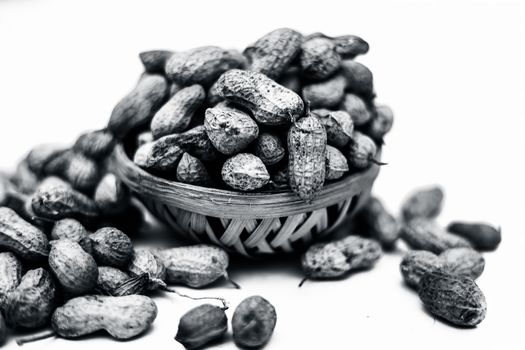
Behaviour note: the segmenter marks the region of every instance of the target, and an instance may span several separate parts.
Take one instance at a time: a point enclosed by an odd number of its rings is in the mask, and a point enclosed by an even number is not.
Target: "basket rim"
[[[165,179],[151,174],[136,165],[126,154],[123,144],[118,143],[112,154],[115,174],[127,185],[142,198],[158,201],[170,206],[207,216],[231,219],[258,219],[282,217],[300,214],[320,209],[336,204],[354,196],[370,190],[379,172],[379,166],[374,164],[370,168],[354,174],[348,175],[337,181],[324,185],[318,196],[310,203],[306,203],[291,191],[283,191],[275,193],[251,192],[242,192],[198,186]]]

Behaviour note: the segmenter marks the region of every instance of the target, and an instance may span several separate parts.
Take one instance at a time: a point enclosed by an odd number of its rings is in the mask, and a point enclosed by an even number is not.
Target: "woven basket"
[[[118,145],[113,153],[115,173],[136,195],[153,214],[167,224],[177,233],[198,242],[212,243],[247,256],[262,254],[289,253],[302,249],[312,241],[328,234],[348,216],[353,214],[368,198],[380,168],[376,165],[359,173],[347,176],[333,183],[326,184],[318,196],[311,204],[307,204],[290,191],[275,193],[244,193],[196,186],[168,180],[154,176],[135,165],[128,157],[122,145]]]

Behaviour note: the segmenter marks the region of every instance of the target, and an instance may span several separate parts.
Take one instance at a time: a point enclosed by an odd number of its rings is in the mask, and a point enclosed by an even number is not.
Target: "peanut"
[[[443,228],[434,221],[426,218],[415,218],[404,224],[401,230],[401,237],[408,245],[414,249],[427,250],[437,254],[451,248],[466,247],[471,247],[471,245],[464,239],[446,232]]]
[[[279,125],[286,124],[298,118],[303,112],[304,104],[300,97],[295,93],[274,82],[263,74],[234,69],[225,73],[219,78],[217,87],[220,95],[224,98],[235,103],[239,104],[252,112],[253,116],[257,122],[267,125]]]
[[[205,186],[210,184],[212,180],[206,168],[202,162],[198,158],[194,157],[187,153],[184,153],[177,167],[176,174],[177,180],[181,182],[199,186]]]
[[[7,323],[12,327],[37,328],[47,324],[55,307],[56,300],[56,291],[54,283],[48,271],[42,268],[34,269],[26,272],[17,288],[10,293],[7,299],[5,313]]]
[[[307,116],[303,117],[293,124],[288,133],[289,167],[289,173],[290,187],[299,197],[307,202],[311,202],[321,190],[325,180],[326,164],[326,149],[327,137],[325,129],[317,117],[307,112]]]
[[[335,180],[341,178],[345,173],[349,171],[348,163],[343,153],[333,146],[327,145],[326,148],[326,171],[325,180]]]
[[[341,64],[341,73],[346,79],[346,88],[354,93],[359,94],[365,96],[371,96],[373,93],[373,74],[367,67],[360,63],[352,60],[344,60]]]
[[[369,51],[369,44],[365,40],[358,36],[354,35],[346,35],[334,37],[330,37],[322,33],[313,33],[307,37],[308,39],[318,37],[327,38],[331,40],[334,44],[336,52],[340,54],[342,58],[347,59],[352,59],[358,55],[365,54]]]
[[[98,230],[90,236],[93,248],[93,255],[97,261],[102,265],[117,267],[124,267],[131,260],[133,249],[131,241],[129,237],[121,231],[112,227],[106,227]]]
[[[152,50],[150,51],[145,51],[140,53],[139,57],[147,73],[156,73],[163,74],[165,70],[165,65],[168,59],[173,55],[173,51],[163,50]]]
[[[227,277],[227,269],[229,262],[229,258],[226,252],[222,249],[211,245],[200,244],[191,246],[167,249],[160,251],[160,257],[166,268],[167,276],[166,282],[171,283],[178,283],[195,288],[199,288],[210,284],[222,277]]]
[[[327,143],[336,147],[341,148],[347,145],[350,141],[352,137],[354,129],[354,125],[351,117],[346,111],[332,111],[324,109],[317,109],[312,111],[313,114],[317,116],[325,128],[327,135]]]
[[[371,197],[357,214],[357,219],[365,231],[369,233],[373,238],[379,241],[384,248],[389,249],[393,248],[400,234],[400,225],[392,214],[388,212],[381,201],[375,197]]]
[[[485,317],[487,309],[485,298],[482,292],[476,284],[473,279],[465,276],[451,274],[438,269],[430,272],[422,277],[418,294],[425,307],[434,315],[439,317],[455,325],[462,326],[472,327],[480,323]]]
[[[368,109],[366,104],[362,98],[357,95],[351,93],[347,93],[343,101],[342,105],[342,109],[349,113],[352,118],[353,122],[355,126],[362,126],[369,122],[372,118],[371,114]]]
[[[237,307],[233,315],[232,320],[233,338],[236,345],[241,348],[248,348],[261,347],[267,343],[273,334],[277,319],[277,315],[274,306],[265,299],[258,295],[245,298]]]
[[[407,251],[400,264],[400,270],[404,280],[407,285],[415,290],[419,289],[421,278],[433,270],[441,268],[443,264],[442,260],[438,256],[431,252],[423,250]]]
[[[375,264],[382,254],[381,246],[376,241],[355,236],[350,236],[336,241],[325,243],[317,243],[312,245],[302,256],[302,268],[307,278],[319,279],[334,278],[343,276],[351,271],[369,268]]]
[[[199,159],[206,162],[216,160],[220,155],[216,148],[214,147],[207,134],[204,125],[199,125],[182,133],[170,135],[163,138],[166,145],[174,147],[175,145],[181,148],[182,150]]]
[[[474,248],[481,250],[495,250],[501,241],[501,229],[496,229],[490,225],[485,223],[454,222],[453,222],[448,225],[447,230],[452,233],[468,240]]]
[[[288,28],[279,28],[268,33],[259,39],[251,46],[244,51],[244,55],[247,56],[250,62],[250,70],[262,73],[272,79],[276,79],[280,77],[295,57],[299,54],[303,37],[299,32]]]
[[[184,151],[176,144],[172,142],[172,135],[168,135],[153,142],[145,143],[136,150],[133,161],[140,167],[147,170],[166,171],[164,172],[175,170],[178,163]]]
[[[128,274],[119,269],[113,267],[105,266],[98,266],[98,273],[97,282],[94,290],[98,293],[105,295],[113,295],[114,292],[119,286],[130,278]]]
[[[246,148],[251,142],[257,138],[259,132],[259,128],[253,119],[247,114],[237,109],[229,107],[217,106],[212,108],[208,108],[205,113],[204,127],[210,140],[217,150],[226,155],[232,155],[238,153]]]
[[[418,189],[408,196],[403,203],[401,209],[403,218],[408,221],[414,218],[434,218],[438,216],[442,209],[444,193],[440,186],[432,186],[430,187],[422,188]]]
[[[203,103],[206,95],[204,89],[199,85],[193,85],[182,89],[175,94],[170,100],[161,107],[154,116],[151,122],[151,130],[154,138],[157,139],[163,136],[179,132],[185,131],[191,123],[193,116],[197,110]]]
[[[55,220],[68,217],[79,217],[83,218],[96,217],[99,215],[99,211],[94,200],[75,190],[67,183],[55,177],[48,177],[39,186],[31,199],[31,205],[35,214],[41,217]]]
[[[249,191],[261,188],[269,182],[270,176],[263,162],[257,157],[248,153],[239,153],[226,161],[222,167],[221,174],[223,181],[231,188],[242,191]]]
[[[264,132],[259,135],[255,142],[254,149],[254,155],[260,158],[263,163],[267,166],[273,165],[281,161],[284,157],[286,152],[284,148],[280,138],[272,133]]]
[[[97,186],[93,197],[96,204],[101,213],[106,214],[115,214],[124,211],[131,201],[129,189],[121,180],[111,173],[106,173]]]
[[[51,240],[68,239],[78,243],[82,248],[85,251],[89,254],[93,253],[92,252],[92,244],[87,231],[83,225],[79,221],[69,218],[59,220],[55,223],[51,232]]]
[[[5,207],[0,207],[0,247],[13,252],[22,258],[28,260],[42,260],[48,257],[49,250],[48,239],[42,231],[22,219],[16,212],[9,208]]]
[[[79,136],[75,142],[72,148],[74,151],[82,154],[88,158],[98,160],[106,158],[113,149],[115,143],[115,139],[111,133],[105,129],[100,129],[102,130],[98,130],[85,133]]]
[[[132,276],[136,276],[144,274],[148,274],[148,284],[147,288],[150,290],[154,290],[160,288],[166,288],[166,268],[160,258],[149,249],[141,248],[134,250],[131,260],[128,266],[128,270]]]
[[[367,134],[375,140],[381,143],[385,135],[389,132],[392,127],[394,118],[393,111],[388,106],[384,105],[376,105],[375,108],[375,113],[367,129]]]
[[[6,300],[10,292],[14,290],[19,284],[21,280],[22,274],[22,263],[13,253],[9,252],[1,252],[0,255],[0,312],[5,309],[6,304]]]
[[[345,97],[345,90],[347,83],[346,78],[339,73],[328,80],[317,82],[304,86],[302,90],[302,96],[305,101],[309,101],[312,108],[334,108],[339,106]]]
[[[467,276],[473,279],[477,279],[483,272],[485,264],[485,261],[482,255],[472,248],[462,248],[455,248],[449,249],[443,252],[439,256],[443,263],[443,269],[454,274]]]
[[[149,123],[154,114],[162,105],[168,93],[168,86],[164,76],[153,74],[144,74],[139,81],[135,88],[123,98],[120,101],[113,109],[108,125],[108,129],[112,132],[115,137],[121,139],[131,130],[143,125]]]
[[[211,342],[220,339],[226,334],[228,326],[227,321],[227,317],[223,308],[209,304],[204,304],[190,310],[183,315],[179,322],[178,329],[175,340],[182,344],[186,349],[198,349]]]
[[[335,46],[331,40],[324,38],[313,38],[302,43],[301,47],[302,51],[300,57],[300,62],[303,75],[310,79],[319,80],[323,80],[329,77],[339,69],[341,62],[341,57],[335,50]]]
[[[209,87],[222,73],[234,68],[242,68],[246,62],[245,58],[238,52],[234,50],[227,50],[214,46],[203,46],[184,52],[178,53],[174,53],[167,62],[165,69],[167,76],[173,81],[186,86],[194,84],[198,84]]]
[[[100,172],[96,162],[78,153],[73,153],[73,156],[70,158],[69,163],[62,177],[68,181],[72,186],[73,188],[85,193],[90,193],[94,190],[100,179]]]
[[[376,160],[375,157],[377,153],[377,146],[371,138],[364,134],[355,130],[353,133],[352,139],[349,144],[347,156],[348,161],[351,166],[358,169],[362,169],[370,167],[374,163],[381,165],[384,164]]]
[[[66,149],[62,144],[56,144],[49,143],[47,144],[43,144],[36,146],[30,151],[26,157],[27,165],[31,171],[39,176],[45,175],[44,170],[46,168],[46,164],[64,152]]]
[[[96,285],[98,277],[98,268],[96,263],[92,256],[84,251],[78,243],[68,239],[62,239],[51,242],[51,250],[49,256],[49,265],[54,274],[64,289],[68,292],[75,295],[84,294],[92,291]]]
[[[122,340],[131,338],[143,333],[151,326],[157,315],[157,308],[154,302],[149,297],[138,295],[123,296],[117,297],[92,295],[77,297],[70,300],[60,307],[56,309],[52,317],[52,329],[60,336],[66,338],[74,338],[93,333],[97,331],[103,330],[110,334],[113,338]]]

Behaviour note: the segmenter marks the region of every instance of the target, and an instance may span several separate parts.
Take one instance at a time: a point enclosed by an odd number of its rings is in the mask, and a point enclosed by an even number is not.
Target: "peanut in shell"
[[[230,187],[236,190],[243,191],[251,191],[261,188],[269,182],[270,176],[263,162],[257,157],[249,153],[240,153],[228,159],[224,164],[221,171],[222,180]]]

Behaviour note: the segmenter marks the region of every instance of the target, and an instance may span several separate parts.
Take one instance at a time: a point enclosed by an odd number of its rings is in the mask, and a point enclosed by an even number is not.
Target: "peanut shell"
[[[400,270],[404,280],[407,285],[416,290],[418,290],[422,278],[428,273],[436,269],[441,268],[443,264],[442,260],[435,254],[431,252],[423,250],[414,250],[406,253],[400,264]]]
[[[439,255],[439,256],[443,263],[443,269],[447,271],[455,274],[468,276],[473,279],[477,279],[483,272],[485,264],[485,261],[482,255],[472,248],[467,248],[462,247],[458,248],[454,248],[446,250]]]
[[[60,144],[48,143],[46,144],[41,144],[34,147],[28,154],[26,158],[27,164],[31,171],[39,176],[44,176],[44,169],[46,168],[46,164],[64,152],[66,148]]]
[[[176,174],[177,180],[181,182],[199,186],[209,186],[212,181],[207,169],[204,165],[198,158],[194,157],[187,153],[184,153],[177,167]]]
[[[165,70],[165,65],[168,59],[173,55],[173,51],[163,50],[152,50],[148,51],[140,52],[139,57],[144,67],[146,72],[151,73],[156,73],[163,74]]]
[[[332,111],[324,109],[317,109],[312,111],[312,114],[316,115],[325,128],[327,135],[327,143],[336,147],[342,148],[348,144],[353,136],[354,126],[351,116],[346,111]]]
[[[300,63],[302,68],[302,72],[305,77],[316,80],[322,80],[328,78],[339,69],[341,62],[341,57],[335,50],[335,46],[331,40],[324,38],[313,38],[302,43],[301,48]]]
[[[230,187],[236,190],[245,191],[255,190],[261,188],[269,182],[270,176],[263,162],[257,157],[248,153],[239,153],[226,161],[222,167],[221,174],[223,181]]]
[[[1,252],[0,255],[0,312],[5,309],[6,304],[6,300],[9,294],[16,288],[17,288],[21,280],[22,274],[22,263],[13,253],[9,252]]]
[[[444,193],[441,187],[437,186],[432,186],[428,187],[422,188],[416,190],[407,197],[403,203],[401,210],[403,218],[408,221],[415,218],[434,218],[438,216],[441,211],[444,197]]]
[[[501,241],[501,229],[497,229],[490,225],[485,223],[457,222],[452,222],[447,226],[447,230],[452,233],[466,239],[471,243],[473,247],[479,250],[495,250]]]
[[[339,106],[345,97],[345,90],[347,82],[345,77],[339,74],[338,74],[327,80],[313,83],[304,86],[302,90],[302,95],[303,99],[310,102],[312,108],[335,108]]]
[[[364,169],[370,167],[375,160],[377,152],[377,146],[371,138],[364,134],[355,130],[353,133],[352,139],[349,144],[347,155],[348,163],[353,167],[359,169]]]
[[[274,306],[265,299],[257,295],[244,299],[237,307],[233,315],[232,320],[233,339],[236,345],[241,348],[250,348],[261,347],[267,343],[273,334],[277,319],[277,315]]]
[[[127,207],[131,199],[130,193],[128,188],[121,180],[111,173],[107,173],[102,178],[96,188],[93,198],[100,212],[106,215],[111,214],[115,214],[124,211]]]
[[[113,136],[109,131],[105,129],[98,130],[89,132],[83,134],[78,137],[73,146],[74,151],[82,154],[88,158],[98,160],[106,158],[112,151],[115,144],[115,140]]]
[[[280,138],[273,134],[266,132],[261,133],[254,143],[254,155],[260,158],[263,163],[267,166],[273,165],[281,161],[284,157],[286,152]]]
[[[360,94],[365,96],[369,96],[373,94],[373,74],[367,67],[360,63],[352,60],[343,60],[341,64],[341,73],[346,79],[346,88],[351,91],[357,94]]]
[[[132,276],[136,276],[144,274],[147,274],[149,282],[147,287],[149,290],[153,290],[166,287],[166,268],[160,258],[149,249],[143,248],[135,248],[131,260],[128,266],[128,270]]]
[[[98,266],[98,273],[97,282],[95,288],[95,292],[105,295],[113,295],[114,291],[123,283],[131,277],[127,273],[119,269],[113,267],[107,266]]]
[[[335,180],[341,178],[345,173],[349,171],[348,163],[345,157],[342,152],[333,146],[327,145],[326,148],[326,169],[325,180]]]
[[[367,129],[367,134],[375,140],[378,141],[382,141],[384,136],[391,130],[393,123],[394,117],[393,112],[389,106],[383,105],[377,105],[375,108],[375,113]]]
[[[388,249],[392,248],[399,237],[400,233],[400,225],[392,214],[388,212],[381,201],[375,197],[371,197],[364,205],[358,213],[357,218],[358,222],[363,225],[363,229],[373,238],[379,241],[383,247]]]
[[[83,225],[79,221],[69,218],[59,220],[55,223],[51,232],[51,240],[68,239],[78,243],[82,248],[85,251],[89,254],[93,253],[92,252],[92,243],[87,231]]]
[[[181,157],[184,152],[181,147],[171,141],[173,135],[169,135],[155,141],[144,144],[136,150],[133,160],[135,164],[142,168],[147,170],[168,171],[175,170]]]
[[[366,104],[362,98],[357,95],[351,93],[347,93],[344,98],[341,108],[342,109],[349,113],[352,119],[355,126],[363,126],[371,120],[372,116],[368,109]]]
[[[227,319],[224,309],[210,304],[204,304],[190,310],[183,315],[179,322],[178,329],[175,340],[182,344],[186,349],[196,349],[201,348],[205,345],[222,338],[226,334],[228,326]]]
[[[90,236],[93,248],[93,255],[99,264],[116,267],[122,267],[126,266],[132,257],[133,249],[131,241],[129,237],[121,231],[112,227],[106,227],[98,230]]]

